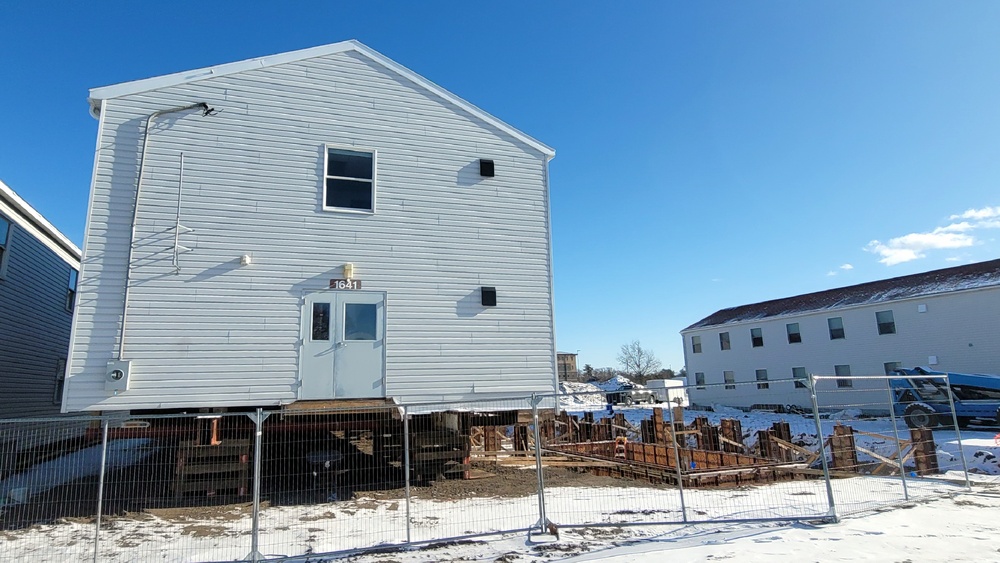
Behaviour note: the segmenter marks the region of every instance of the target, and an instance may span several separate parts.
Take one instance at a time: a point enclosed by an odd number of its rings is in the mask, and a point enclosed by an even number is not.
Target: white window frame
[[[889,335],[896,334],[896,329],[893,311],[891,310],[875,311],[877,331],[878,335]],[[888,314],[890,321],[886,322],[880,322],[879,317],[880,314]],[[891,331],[883,332],[883,325],[891,325]]]
[[[786,338],[789,344],[793,344],[802,343],[801,331],[801,327],[799,323],[795,322],[796,323],[786,323]],[[791,328],[793,325],[796,327],[796,331],[792,333]],[[792,337],[793,335],[797,336],[798,340],[793,341]]]
[[[850,365],[835,365],[834,367],[835,375],[839,377],[836,381],[838,389],[848,389],[853,388],[853,380],[849,378],[852,375]],[[840,370],[837,368],[847,368],[844,370]]]
[[[373,148],[331,144],[324,144],[324,152],[322,176],[322,211],[368,215],[375,214],[377,207],[377,150]],[[368,179],[328,175],[329,153],[331,149],[361,153],[370,153],[372,157],[371,200],[371,210],[342,207],[327,206],[327,179],[339,179],[357,181],[366,181]]]
[[[706,382],[705,381],[705,374],[702,372],[695,372],[695,382],[698,389],[705,389]]]
[[[751,339],[751,344],[752,348],[760,347],[764,347],[764,340],[762,331],[762,327],[755,327],[750,329]],[[754,337],[754,331],[756,331],[758,335]],[[757,343],[759,338],[759,344]]]
[[[11,234],[14,229],[14,223],[1,214],[0,216],[0,221],[7,223],[7,230],[6,237],[2,240],[0,240],[0,249],[3,249],[0,253],[0,279],[4,279],[6,277],[7,265],[9,261],[8,257],[10,253],[10,246]]]
[[[691,338],[691,345],[692,353],[695,354],[702,353],[702,344],[701,340],[700,335],[692,335]]]
[[[731,350],[731,337],[729,331],[725,332],[719,332],[720,347],[720,351],[727,351]]]
[[[768,374],[766,369],[755,369],[755,379],[757,382],[757,390],[764,390],[769,389],[769,385]]]
[[[808,388],[808,373],[804,366],[796,366],[791,368],[792,370],[792,378],[794,383],[793,388],[799,389],[800,388]],[[796,370],[800,370],[801,376],[797,374]]]
[[[723,379],[725,384],[724,388],[727,390],[735,390],[736,388],[735,371],[729,370],[723,370]]]

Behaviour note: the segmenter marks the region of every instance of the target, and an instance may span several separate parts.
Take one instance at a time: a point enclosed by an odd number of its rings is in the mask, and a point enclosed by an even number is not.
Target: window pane
[[[361,181],[337,179],[327,179],[326,206],[364,210],[372,210],[372,192],[373,184],[369,181]]]
[[[793,379],[798,380],[807,380],[807,375],[806,371],[804,367],[793,367],[792,370]],[[807,384],[803,381],[794,381],[794,388],[807,388]]]
[[[327,170],[327,175],[371,180],[373,177],[373,156],[371,153],[336,149],[328,149]]]
[[[9,232],[9,228],[10,224],[5,218],[0,217],[0,246],[5,246],[7,242]]]
[[[701,353],[701,341],[700,336],[691,336],[692,353]]]
[[[723,332],[719,334],[720,340],[720,346],[721,350],[730,350],[731,347],[730,342],[730,336],[728,332]]]
[[[330,325],[330,303],[313,303],[312,331],[312,340],[327,341],[330,339],[329,333]]]
[[[801,336],[799,327],[799,323],[790,323],[786,325],[786,329],[789,343],[801,343]]]
[[[78,279],[78,272],[75,270],[71,270],[68,282],[68,288],[72,290],[76,290]]]
[[[705,385],[705,377],[704,373],[698,372],[696,372],[695,375],[696,385],[702,386]]]
[[[882,311],[876,312],[876,319],[878,327],[878,332],[880,335],[889,334],[895,334],[895,328],[893,314],[891,310],[889,311]]]
[[[886,375],[894,375],[894,370],[901,368],[901,362],[884,362],[884,370]]]
[[[845,333],[841,317],[828,318],[828,324],[831,340],[836,339],[841,339],[845,338]]]
[[[345,307],[344,340],[376,340],[377,312],[377,304],[369,304],[347,303]]]
[[[735,383],[735,376],[733,371],[724,371],[724,382],[728,384]],[[725,389],[734,389],[737,387],[734,385],[725,385]]]
[[[752,328],[751,331],[752,347],[762,347],[764,344],[762,336],[762,330],[759,328]]]
[[[850,365],[835,365],[835,375],[840,376],[850,376],[851,374]],[[849,379],[837,379],[837,384],[838,388],[853,388],[853,381]]]
[[[756,375],[756,380],[759,382],[766,382],[768,379],[767,371],[764,369],[759,369],[755,371]],[[766,383],[758,383],[757,386],[758,389],[768,389],[770,384]]]

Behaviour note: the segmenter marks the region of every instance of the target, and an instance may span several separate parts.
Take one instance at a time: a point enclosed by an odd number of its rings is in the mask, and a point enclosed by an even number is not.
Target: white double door
[[[385,396],[384,373],[385,294],[380,292],[348,291],[329,290],[310,294],[305,297],[302,314],[302,346],[300,356],[300,379],[299,400],[311,400],[350,398],[376,398]]]

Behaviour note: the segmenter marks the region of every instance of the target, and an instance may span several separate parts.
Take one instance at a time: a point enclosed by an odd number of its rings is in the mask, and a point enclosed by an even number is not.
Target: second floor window
[[[326,151],[324,186],[324,209],[331,210],[366,211],[375,212],[375,167],[376,155],[374,151],[351,150],[327,146]]]
[[[879,335],[894,334],[896,333],[893,314],[891,310],[886,311],[879,311],[875,313]]]
[[[752,347],[763,347],[764,341],[762,335],[762,328],[752,328],[750,331],[751,335]]]
[[[831,340],[842,339],[846,338],[842,319],[841,317],[828,318],[828,325],[830,337]]]
[[[7,252],[10,229],[10,222],[5,219],[4,217],[0,216],[0,278],[4,277],[6,264],[5,259]]]
[[[729,332],[723,332],[719,334],[720,344],[720,350],[729,350],[731,349]]]
[[[692,336],[691,341],[692,353],[702,353],[701,341],[700,336]]]
[[[800,343],[802,342],[800,330],[799,323],[787,323],[786,326],[787,338],[789,343]]]

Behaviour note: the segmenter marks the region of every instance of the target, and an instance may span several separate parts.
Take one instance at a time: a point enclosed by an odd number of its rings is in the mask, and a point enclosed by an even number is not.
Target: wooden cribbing
[[[921,476],[931,475],[939,473],[939,469],[936,451],[936,444],[934,443],[932,430],[928,428],[923,427],[910,430],[913,450],[913,457],[916,468],[916,473]]]
[[[838,470],[853,471],[857,472],[859,467],[854,437],[854,431],[852,427],[838,424],[834,428],[834,434],[830,440],[832,462],[831,467]]]
[[[745,449],[742,432],[741,421],[734,419],[721,419],[720,426],[719,437],[722,450],[731,453],[744,453]]]

